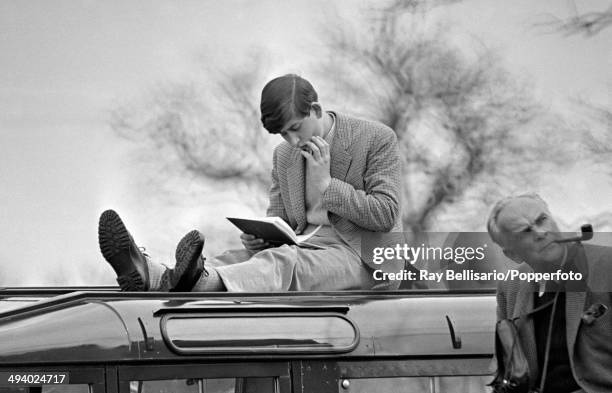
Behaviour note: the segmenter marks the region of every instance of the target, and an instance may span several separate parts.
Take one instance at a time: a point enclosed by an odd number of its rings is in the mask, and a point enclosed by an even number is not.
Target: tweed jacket
[[[401,208],[401,165],[396,135],[392,129],[380,123],[358,119],[334,112],[336,116],[336,129],[330,148],[331,161],[330,165],[331,183],[321,197],[322,207],[328,211],[328,218],[335,231],[358,255],[362,256],[361,243],[362,239],[368,236],[377,236],[382,233],[402,231]],[[285,142],[276,147],[273,157],[272,184],[269,195],[270,199],[267,215],[282,217],[299,235],[307,225],[305,205],[305,160],[298,149]],[[383,270],[399,271],[404,263],[393,262]],[[366,258],[361,258],[365,263],[376,268],[381,268]]]
[[[612,248],[600,246],[579,244],[570,247],[575,247],[573,261],[577,270],[583,273],[583,282],[567,282],[566,299],[566,337],[571,369],[576,381],[585,392],[612,392]],[[538,291],[538,284],[534,282],[518,281],[510,281],[499,284],[497,296],[497,320],[520,317],[533,309],[534,293]],[[520,339],[531,369],[535,375],[531,382],[532,386],[538,382],[535,378],[539,375],[533,318],[521,317],[517,323]],[[584,323],[582,317],[591,305],[604,304],[609,309],[591,324]],[[527,272],[532,270],[527,263],[519,265],[518,270]]]

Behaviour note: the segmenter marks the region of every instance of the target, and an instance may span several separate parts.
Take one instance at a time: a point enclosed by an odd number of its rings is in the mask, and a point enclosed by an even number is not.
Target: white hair
[[[501,236],[502,230],[498,225],[498,217],[501,211],[509,203],[517,199],[521,199],[523,198],[530,199],[541,202],[548,212],[548,206],[546,202],[536,193],[532,192],[518,195],[514,195],[506,197],[498,201],[493,207],[489,215],[487,222],[487,229],[492,240],[497,244],[503,247]]]

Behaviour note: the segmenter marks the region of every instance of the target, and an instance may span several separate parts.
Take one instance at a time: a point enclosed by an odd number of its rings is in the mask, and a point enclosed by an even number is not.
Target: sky
[[[226,232],[232,229],[217,212],[230,211],[234,214],[264,214],[241,204],[236,191],[215,188],[187,179],[177,189],[176,200],[184,194],[198,193],[201,206],[154,203],[155,195],[144,195],[137,180],[144,176],[138,162],[138,141],[129,142],[115,135],[108,124],[110,110],[118,104],[142,96],[157,84],[196,75],[200,62],[219,69],[247,59],[253,48],[264,48],[270,55],[273,75],[296,71],[306,76],[310,66],[323,54],[316,46],[321,23],[344,23],[341,18],[333,18],[333,7],[341,16],[356,19],[360,9],[372,5],[372,1],[231,0],[227,1],[165,0],[138,1],[100,0],[5,0],[0,3],[0,177],[0,285],[114,285],[112,270],[102,261],[97,244],[97,220],[103,209],[114,208],[121,214],[139,243],[170,265],[174,242],[190,229],[203,227],[202,221],[212,222]],[[571,10],[568,0],[514,1],[511,6],[500,0],[468,0],[436,10],[434,15],[449,26],[457,42],[475,40],[496,51],[513,74],[530,79],[538,96],[546,105],[571,111],[570,99],[579,97],[610,106],[611,28],[592,38],[543,33],[532,26],[535,21],[552,16],[565,17]],[[552,207],[565,212],[568,221],[587,210],[612,210],[605,176],[582,176],[578,168],[575,175],[568,173],[569,183],[548,185],[542,191],[551,201]],[[606,9],[609,0],[575,1],[580,11]],[[210,251],[222,250],[209,235]]]

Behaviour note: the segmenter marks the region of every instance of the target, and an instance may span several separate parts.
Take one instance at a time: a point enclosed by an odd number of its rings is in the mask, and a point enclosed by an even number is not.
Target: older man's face
[[[501,236],[505,252],[516,261],[523,261],[527,263],[536,271],[548,271],[555,270],[560,266],[565,250],[565,246],[554,241],[561,237],[556,223],[543,203],[537,200],[529,198],[518,198],[509,202],[500,212],[496,223],[502,232]]]

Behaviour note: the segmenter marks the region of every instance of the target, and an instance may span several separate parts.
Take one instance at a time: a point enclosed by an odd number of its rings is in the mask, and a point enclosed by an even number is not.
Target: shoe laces
[[[209,273],[205,266],[205,264],[206,258],[200,255],[200,257],[202,260],[203,273],[205,277],[208,277],[209,275]]]
[[[146,257],[149,257],[150,259],[150,255],[146,252],[146,248],[144,247],[139,246],[138,248],[141,253]]]

